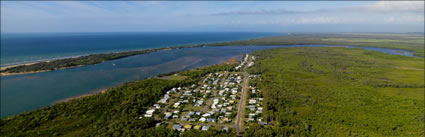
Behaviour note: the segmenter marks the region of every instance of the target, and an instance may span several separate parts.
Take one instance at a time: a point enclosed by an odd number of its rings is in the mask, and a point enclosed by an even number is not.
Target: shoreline
[[[85,97],[92,96],[98,94],[102,94],[106,93],[109,88],[104,88],[106,89],[103,89],[87,93],[80,95],[70,97],[59,100],[53,103],[54,104],[67,102],[77,99]]]

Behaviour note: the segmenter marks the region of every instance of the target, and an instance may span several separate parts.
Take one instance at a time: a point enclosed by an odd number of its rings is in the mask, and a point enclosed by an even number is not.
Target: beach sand
[[[91,96],[93,95],[106,93],[109,88],[105,89],[99,90],[89,93],[80,95],[67,98],[60,100],[54,103],[54,104],[59,103],[67,102],[72,100],[84,97]]]

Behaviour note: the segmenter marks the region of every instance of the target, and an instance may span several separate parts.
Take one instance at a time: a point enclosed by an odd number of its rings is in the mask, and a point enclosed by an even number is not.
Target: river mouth
[[[217,46],[207,47],[185,48],[173,50],[168,50],[145,54],[137,55],[125,58],[105,62],[98,64],[54,71],[1,77],[1,117],[6,117],[12,115],[30,111],[39,108],[50,105],[60,100],[68,98],[82,95],[107,88],[117,86],[123,83],[143,79],[170,72],[186,70],[220,63],[231,58],[238,57],[244,54],[259,50],[274,48],[309,47],[335,47],[358,48],[390,54],[406,56],[413,56],[413,52],[403,50],[383,48],[377,48],[354,46],[332,45],[294,45],[282,46],[277,45],[273,46]]]

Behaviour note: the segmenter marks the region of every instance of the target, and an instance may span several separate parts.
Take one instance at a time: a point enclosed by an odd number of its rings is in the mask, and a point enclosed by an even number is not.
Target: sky
[[[424,1],[418,1],[1,1],[1,32],[119,32],[424,32]]]

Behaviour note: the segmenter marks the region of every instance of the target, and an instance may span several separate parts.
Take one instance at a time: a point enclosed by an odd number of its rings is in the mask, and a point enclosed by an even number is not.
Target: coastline
[[[321,36],[311,36],[313,39],[303,42],[298,41],[297,38],[304,35],[297,36],[293,35],[289,35],[287,36],[272,36],[256,38],[244,40],[240,40],[219,42],[198,44],[187,45],[166,47],[162,48],[156,48],[135,50],[123,51],[104,53],[99,53],[77,56],[63,58],[37,62],[0,67],[0,76],[6,76],[26,74],[32,73],[45,72],[76,67],[97,64],[106,61],[114,60],[127,57],[132,56],[143,54],[152,53],[161,51],[178,49],[187,48],[204,47],[225,46],[235,46],[264,45],[277,45],[281,46],[298,45],[306,45],[314,43],[321,45],[339,45],[350,46],[367,47],[386,48],[404,50],[412,52],[415,56],[420,57],[424,56],[418,55],[417,51],[410,49],[393,47],[389,47],[377,45],[370,45],[376,43],[362,43],[366,45],[359,45],[359,43],[341,42],[330,42],[321,41]],[[293,39],[272,42],[270,43],[263,43],[264,39],[291,38],[289,37],[293,37],[296,39],[292,40]],[[19,69],[17,70],[8,71],[7,69],[15,69]],[[32,71],[30,70],[36,68],[38,71]],[[61,64],[56,65],[58,61]],[[76,62],[80,64],[72,64]],[[47,64],[47,67],[43,66]],[[26,66],[31,66],[32,68]]]
[[[178,45],[166,47],[159,48],[141,49],[128,50],[113,52],[97,53],[81,55],[72,56],[57,58],[50,59],[38,61],[28,62],[30,63],[15,64],[7,66],[0,66],[0,77],[4,76],[8,76],[26,74],[43,72],[47,72],[51,71],[64,69],[76,67],[79,67],[87,65],[93,65],[91,64],[80,65],[78,66],[64,67],[51,69],[39,71],[32,71],[15,73],[5,72],[1,72],[6,69],[31,65],[42,63],[47,63],[55,61],[81,58],[98,55],[106,55],[119,54],[133,52],[138,52],[149,51],[145,53],[140,53],[142,54],[151,53],[161,51],[172,50],[186,48],[204,47],[209,46],[224,46],[220,44],[223,43],[234,42],[238,41],[255,40],[264,38],[268,38],[272,37],[281,36],[281,34],[273,36],[264,36],[239,40],[234,40],[224,41],[214,42],[200,43],[194,44]],[[129,56],[141,55],[139,54],[136,54],[132,55]],[[233,45],[224,45],[227,46],[235,46]],[[107,61],[111,61],[109,60],[104,60]],[[93,64],[97,64],[99,63],[95,63]],[[126,56],[124,57],[130,57]],[[121,58],[116,58],[119,59]],[[114,60],[116,59],[111,59]]]

